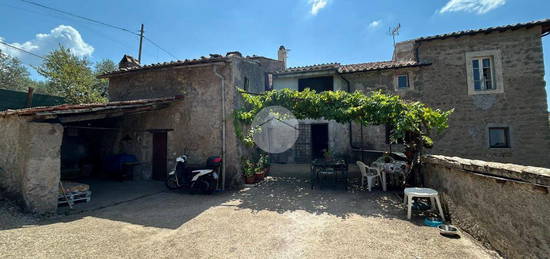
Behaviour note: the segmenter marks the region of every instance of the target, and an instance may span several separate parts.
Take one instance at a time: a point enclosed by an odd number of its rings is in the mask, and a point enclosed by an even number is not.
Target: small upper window
[[[298,90],[301,91],[305,90],[307,88],[314,90],[318,93],[320,93],[326,91],[333,91],[334,89],[334,80],[332,76],[324,76],[324,77],[302,78],[298,80]]]
[[[507,127],[492,127],[490,128],[489,129],[489,142],[490,148],[510,148],[509,128]]]
[[[398,88],[408,88],[410,87],[409,82],[409,78],[407,74],[403,75],[398,75],[397,78],[397,84]]]
[[[485,51],[467,52],[466,55],[467,80],[468,88],[468,95],[504,93],[502,71],[502,62],[500,50],[487,50]]]
[[[480,91],[495,90],[496,88],[494,77],[492,57],[481,57],[472,59],[472,68],[474,84],[474,91]]]

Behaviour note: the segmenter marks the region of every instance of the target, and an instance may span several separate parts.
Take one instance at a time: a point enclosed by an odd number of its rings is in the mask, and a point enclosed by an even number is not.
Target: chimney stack
[[[284,69],[288,68],[287,67],[287,51],[285,47],[281,45],[278,50],[278,60],[282,62],[283,62]]]
[[[140,62],[136,59],[129,55],[124,55],[120,62],[119,63],[119,69],[133,68],[140,67]]]

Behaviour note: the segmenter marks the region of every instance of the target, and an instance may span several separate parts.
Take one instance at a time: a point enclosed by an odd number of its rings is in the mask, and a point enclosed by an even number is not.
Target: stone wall
[[[546,167],[550,168],[550,129],[547,117],[547,106],[544,75],[543,53],[540,35],[540,26],[502,32],[495,32],[419,43],[419,57],[422,62],[429,62],[433,65],[422,68],[417,85],[422,94],[421,100],[430,106],[443,109],[456,109],[450,119],[449,129],[435,139],[436,144],[432,152],[436,154],[458,156],[468,158]],[[504,93],[494,94],[468,95],[465,52],[500,49],[502,60],[502,68]],[[508,126],[510,130],[511,148],[497,149],[488,147],[488,128],[490,124]]]
[[[435,154],[450,155],[468,158],[546,167],[550,168],[550,129],[548,117],[544,75],[543,56],[539,25],[534,27],[500,32],[483,33],[430,41],[405,42],[396,49],[395,59],[410,59],[417,47],[420,61],[432,64],[424,67],[375,71],[341,75],[350,81],[352,91],[358,90],[366,93],[375,90],[382,90],[399,95],[408,100],[418,100],[431,107],[445,110],[456,109],[449,119],[449,128],[440,135],[434,136],[434,148],[426,151]],[[502,64],[502,79],[503,93],[468,95],[466,52],[493,50],[500,51]],[[488,137],[488,126],[509,126],[511,148],[489,148]],[[394,75],[408,73],[413,85],[412,89],[396,90],[394,86]],[[386,147],[376,128],[366,130],[365,134],[375,138],[366,140],[371,146],[378,149]],[[356,138],[358,127],[354,127],[353,137]]]
[[[0,149],[3,153],[0,157],[0,188],[5,195],[13,199],[28,211],[36,213],[54,213],[57,207],[58,186],[60,178],[60,149],[63,133],[63,128],[60,124],[38,123],[29,122],[23,118],[14,116],[10,117],[0,118],[0,129],[3,133],[0,143]]]
[[[151,129],[174,129],[168,133],[168,168],[172,167],[176,157],[184,153],[190,155],[190,164],[204,164],[209,156],[222,155],[222,80],[216,73],[224,77],[225,93],[225,100],[226,154],[224,163],[226,168],[226,184],[237,185],[240,180],[240,157],[248,151],[236,137],[233,120],[233,112],[243,104],[236,87],[244,88],[245,77],[249,82],[251,92],[260,93],[264,91],[267,72],[281,62],[271,60],[274,64],[269,63],[267,59],[254,60],[246,58],[232,57],[221,63],[209,63],[191,66],[171,67],[146,71],[135,72],[111,77],[109,84],[109,92],[111,100],[127,100],[184,95],[183,100],[165,109],[144,114],[140,114],[123,118],[120,123],[121,128],[137,132],[129,148],[140,158],[145,162],[141,170],[149,170],[152,153],[151,134],[145,131]]]
[[[544,258],[550,254],[550,196],[549,192],[550,184],[550,169],[465,159],[433,155],[424,158],[423,172],[425,185],[439,191],[442,198],[443,205],[448,213],[453,224],[458,226],[508,258]]]
[[[146,71],[110,78],[109,92],[112,100],[121,100],[138,99],[184,95],[183,101],[179,101],[167,108],[143,114],[132,115],[123,117],[120,122],[120,128],[136,131],[128,147],[144,164],[141,170],[147,170],[151,169],[152,149],[152,134],[146,131],[152,129],[174,129],[168,133],[168,168],[172,168],[176,157],[184,153],[190,155],[189,164],[204,164],[209,156],[222,154],[222,133],[221,80],[214,74],[214,66],[218,66],[215,70],[226,78],[226,100],[236,92],[232,85],[232,78],[229,64],[220,64],[196,67],[180,68]],[[226,103],[227,115],[230,118],[233,105]],[[228,167],[235,166],[229,161],[224,161]],[[236,150],[227,150],[232,153]]]

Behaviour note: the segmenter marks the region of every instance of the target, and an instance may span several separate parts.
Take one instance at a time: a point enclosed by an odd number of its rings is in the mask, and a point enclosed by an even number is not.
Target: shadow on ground
[[[369,192],[359,187],[360,178],[358,178],[358,173],[350,172],[350,181],[348,191],[342,185],[326,186],[321,189],[317,186],[312,190],[309,178],[308,165],[274,165],[272,169],[272,176],[267,178],[264,182],[255,187],[234,194],[235,198],[241,201],[237,207],[254,211],[268,210],[282,213],[300,210],[315,214],[327,214],[345,218],[352,214],[367,216],[404,219],[403,207],[400,199],[396,192],[383,192],[376,190]]]
[[[350,187],[347,191],[341,186],[311,189],[309,179],[309,165],[273,165],[270,176],[262,183],[238,191],[219,193],[212,195],[192,195],[178,191],[168,191],[161,182],[107,183],[96,187],[90,204],[75,205],[74,209],[61,208],[59,215],[37,221],[33,220],[20,219],[12,224],[6,224],[1,229],[8,229],[37,224],[44,225],[74,221],[86,217],[96,217],[114,221],[120,221],[144,226],[171,229],[176,229],[206,211],[219,206],[250,210],[254,213],[267,210],[282,213],[297,211],[304,211],[314,214],[326,214],[344,218],[354,214],[362,216],[404,219],[405,215],[401,201],[396,192],[383,192],[376,190],[369,192],[359,188],[358,172],[350,172]]]

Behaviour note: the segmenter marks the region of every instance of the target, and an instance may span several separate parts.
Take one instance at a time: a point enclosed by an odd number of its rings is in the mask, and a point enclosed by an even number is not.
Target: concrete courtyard
[[[491,258],[498,257],[495,253],[484,248],[464,233],[458,240],[441,236],[435,228],[421,226],[419,216],[411,222],[406,219],[404,210],[396,193],[375,191],[370,193],[352,188],[347,191],[340,188],[310,189],[305,172],[307,167],[274,166],[272,176],[259,186],[246,188],[237,192],[218,193],[212,196],[191,195],[183,193],[164,191],[109,205],[105,204],[98,208],[80,211],[72,215],[39,220],[23,216],[0,205],[0,254],[4,257],[107,257],[157,258],[162,257],[207,258]]]

